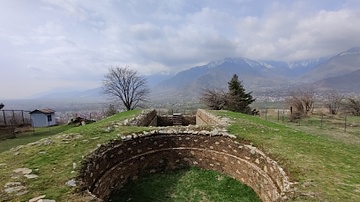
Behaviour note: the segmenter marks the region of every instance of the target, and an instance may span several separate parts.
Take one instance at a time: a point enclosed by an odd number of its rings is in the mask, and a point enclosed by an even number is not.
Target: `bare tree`
[[[304,88],[300,88],[295,91],[291,91],[290,94],[289,99],[288,97],[287,102],[291,107],[292,111],[291,118],[296,119],[300,118],[304,116],[307,116],[310,111],[311,113],[314,107],[315,99],[315,93],[312,89],[305,87]]]
[[[344,97],[344,96],[335,90],[332,90],[327,93],[327,99],[325,103],[325,107],[328,109],[330,114],[335,115],[339,112],[339,110],[343,103]]]
[[[146,79],[139,76],[137,72],[126,67],[115,67],[113,68],[109,68],[109,72],[105,75],[105,79],[103,81],[103,93],[111,97],[116,99],[120,99],[122,103],[128,111],[136,108],[141,102],[146,102],[147,98],[150,91],[146,83]]]
[[[345,104],[344,102],[344,107],[346,111],[356,116],[360,116],[360,99],[356,98],[347,98]]]
[[[205,105],[211,109],[216,110],[220,110],[224,108],[226,104],[226,94],[223,90],[215,88],[213,89],[204,89],[200,98],[200,99]]]

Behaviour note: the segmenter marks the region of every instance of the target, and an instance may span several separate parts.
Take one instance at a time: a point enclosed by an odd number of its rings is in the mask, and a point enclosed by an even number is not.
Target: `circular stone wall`
[[[244,183],[252,188],[259,196],[264,201],[279,201],[286,198],[286,194],[290,188],[288,178],[282,168],[278,166],[276,162],[272,160],[263,153],[253,146],[240,143],[235,141],[232,135],[209,132],[186,132],[152,131],[154,132],[129,135],[120,140],[115,140],[107,144],[100,147],[90,155],[85,160],[78,179],[81,183],[82,189],[89,191],[98,198],[106,201],[113,190],[119,189],[125,185],[129,180],[136,179],[141,175],[188,167],[195,166],[205,169],[215,170],[226,174]]]

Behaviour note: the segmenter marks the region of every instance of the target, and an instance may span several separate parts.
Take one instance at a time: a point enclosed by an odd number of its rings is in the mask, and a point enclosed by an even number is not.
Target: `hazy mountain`
[[[314,83],[314,86],[322,88],[325,88],[332,89],[344,92],[354,92],[359,93],[360,91],[360,70],[357,70],[340,76],[334,77],[329,77],[321,80]]]
[[[226,58],[222,60],[214,61],[202,66],[197,66],[181,72],[170,78],[162,82],[157,86],[153,90],[154,97],[162,99],[171,97],[182,98],[196,97],[201,93],[202,89],[215,87],[220,88],[227,88],[227,83],[231,78],[233,74],[237,74],[247,90],[257,92],[266,92],[270,90],[283,90],[296,85],[305,83],[310,84],[318,81],[317,86],[333,88],[341,81],[345,81],[341,85],[341,90],[349,89],[349,83],[356,83],[357,78],[353,75],[357,75],[355,71],[360,70],[360,48],[353,48],[340,53],[332,57],[314,58],[314,59],[294,61],[289,63],[280,61],[259,61],[241,57],[235,58]]]
[[[46,92],[29,97],[29,99],[48,99],[46,100],[53,99],[51,100],[57,99],[70,100],[89,101],[93,100],[94,101],[101,101],[105,99],[103,94],[101,92],[101,87],[97,87],[99,88],[95,88],[87,90],[82,90],[84,91],[79,90],[73,91],[75,90],[54,90]]]
[[[151,75],[145,76],[145,77],[147,81],[148,86],[151,88],[158,85],[159,84],[163,81],[170,78],[175,75],[169,74],[153,74],[155,75]]]
[[[288,70],[289,70],[287,75],[291,77],[299,77],[307,74],[313,70],[318,66],[328,61],[330,57],[323,57],[321,58],[312,59],[304,60],[299,60],[288,63]]]
[[[330,88],[345,91],[359,91],[360,87],[360,48],[351,48],[332,57],[310,59],[288,62],[269,60],[254,60],[241,57],[231,58],[227,58],[210,62],[205,65],[193,67],[180,72],[175,75],[164,74],[152,75],[146,77],[149,86],[152,90],[151,97],[155,100],[160,100],[171,99],[175,101],[183,99],[196,98],[204,88],[227,88],[227,83],[231,78],[233,74],[237,74],[248,92],[253,90],[254,94],[285,91],[288,89],[300,84],[312,84],[317,87],[322,88]],[[87,101],[92,100],[94,101],[105,100],[105,96],[101,94],[101,87],[83,91],[62,91],[56,90],[34,96],[31,98],[48,99],[68,99]]]
[[[270,63],[263,61],[258,61],[240,57],[238,58],[226,58],[222,60],[214,61],[202,66],[194,67],[184,71],[180,72],[173,77],[162,82],[157,86],[153,90],[156,97],[164,98],[173,96],[185,98],[199,95],[203,89],[216,87],[219,88],[227,88],[227,83],[231,78],[233,74],[239,75],[239,79],[242,80],[245,87],[250,89],[254,89],[265,86],[278,86],[285,83],[286,79],[280,75],[279,75],[273,70],[277,67],[274,66],[275,62]]]
[[[309,82],[313,82],[324,79],[330,77],[336,77],[344,75],[360,69],[360,48],[358,47],[356,48],[352,48],[348,50],[338,54],[330,58],[326,61],[322,63],[315,67],[315,68],[302,78],[304,81]]]

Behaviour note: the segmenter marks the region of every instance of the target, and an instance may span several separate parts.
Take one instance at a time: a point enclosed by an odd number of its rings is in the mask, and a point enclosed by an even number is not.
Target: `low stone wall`
[[[227,125],[227,121],[224,119],[222,119],[210,113],[203,109],[199,109],[197,110],[196,119],[196,124],[199,125]]]
[[[156,110],[152,109],[145,109],[147,110],[143,110],[141,114],[134,118],[127,120],[126,119],[123,123],[123,125],[136,126],[157,126],[157,114]]]
[[[143,111],[140,115],[134,118],[127,120],[125,120],[123,124],[125,125],[134,126],[173,126],[173,116],[171,115],[165,115],[161,116],[157,114],[156,110],[152,109],[148,109]],[[227,123],[227,121],[216,116],[202,109],[198,109],[197,112],[196,116],[188,115],[181,115],[183,126],[192,125],[220,125],[225,126]]]
[[[129,135],[101,146],[84,160],[78,180],[81,184],[82,190],[87,190],[100,199],[107,200],[112,191],[120,189],[130,180],[137,179],[139,176],[192,166],[196,166],[205,169],[215,170],[226,174],[250,186],[259,196],[264,201],[279,201],[286,198],[286,194],[290,189],[290,183],[284,171],[278,164],[256,148],[250,145],[235,141],[234,136],[219,132],[195,131],[177,131],[174,129],[163,129],[150,132]]]
[[[158,114],[157,119],[157,126],[173,126],[173,116],[171,115],[165,115],[159,116]],[[192,115],[183,115],[181,116],[182,120],[182,125],[185,126],[192,125],[196,125],[196,117]]]

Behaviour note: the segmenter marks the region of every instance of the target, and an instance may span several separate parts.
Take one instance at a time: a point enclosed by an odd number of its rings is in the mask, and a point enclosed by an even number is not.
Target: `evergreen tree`
[[[241,82],[236,74],[234,74],[232,78],[228,84],[229,91],[227,96],[227,100],[226,107],[228,110],[238,112],[250,114],[251,112],[250,104],[256,100],[252,97],[251,93],[253,92],[246,93],[244,88]]]

